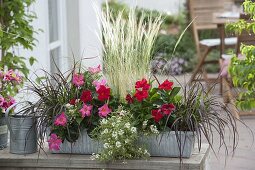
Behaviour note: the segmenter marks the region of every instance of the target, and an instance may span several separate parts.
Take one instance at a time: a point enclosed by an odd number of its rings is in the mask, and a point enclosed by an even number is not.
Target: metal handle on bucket
[[[13,140],[14,134],[11,127],[10,123],[9,119],[10,121],[9,113],[11,110],[12,109],[19,104],[23,103],[27,103],[31,105],[32,105],[32,102],[26,101],[18,103],[16,103],[14,104],[9,107],[8,108],[5,112],[5,116],[6,122],[7,125],[11,135],[10,136],[11,140]]]

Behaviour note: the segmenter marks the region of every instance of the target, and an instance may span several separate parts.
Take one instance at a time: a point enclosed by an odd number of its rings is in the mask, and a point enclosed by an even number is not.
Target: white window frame
[[[60,71],[64,72],[64,71],[68,70],[69,66],[68,61],[67,51],[68,53],[67,46],[67,38],[66,19],[66,0],[57,0],[58,6],[57,4],[58,18],[58,40],[54,41],[55,42],[50,42],[50,38],[49,21],[48,0],[47,3],[47,8],[46,8],[48,16],[47,17],[47,31],[46,35],[47,35],[48,48],[48,52],[49,56],[48,57],[49,65],[49,69],[51,68],[50,65],[54,63],[49,62],[51,61],[51,51],[55,49],[59,48],[59,55],[58,57],[59,63],[57,63],[60,70]],[[50,72],[52,71],[51,69]]]

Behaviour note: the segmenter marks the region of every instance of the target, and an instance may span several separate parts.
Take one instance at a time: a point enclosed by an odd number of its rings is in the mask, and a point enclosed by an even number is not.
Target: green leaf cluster
[[[25,49],[32,50],[35,45],[35,40],[34,36],[35,31],[31,24],[36,17],[35,13],[29,11],[29,6],[35,1],[33,0],[0,0],[0,28],[1,26],[0,35],[0,48],[2,52],[1,55],[2,57],[0,63],[0,67],[7,70],[9,69],[18,70],[27,76],[29,72],[28,66],[27,68],[25,61],[25,57],[15,53],[15,48],[20,48],[20,47]],[[34,63],[35,59],[31,57],[30,62],[31,66]]]
[[[244,89],[239,95],[237,102],[237,106],[243,110],[251,110],[255,108],[255,46],[253,45],[248,45],[242,44],[240,50],[241,48],[241,54],[246,57],[244,58],[238,58],[238,56],[234,56],[231,61],[231,64],[229,68],[229,71],[233,81],[234,86],[243,88]],[[249,15],[250,16],[250,20],[244,20],[242,19],[237,22],[236,23],[227,25],[228,30],[236,32],[238,34],[245,32],[251,35],[252,36],[254,36],[255,30],[255,3],[250,0],[246,0],[243,4],[245,13]]]

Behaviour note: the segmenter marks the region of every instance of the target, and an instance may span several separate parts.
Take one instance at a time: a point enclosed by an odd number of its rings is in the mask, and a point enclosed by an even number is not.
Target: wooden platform
[[[92,169],[119,169],[148,170],[164,170],[168,169],[175,170],[179,170],[181,165],[182,170],[206,170],[206,162],[209,152],[209,144],[203,144],[200,153],[198,152],[198,148],[195,148],[194,153],[189,159],[183,159],[183,163],[184,164],[180,165],[180,159],[176,158],[153,157],[148,160],[129,160],[125,162],[121,161],[106,164],[91,160],[89,155],[82,155],[60,154],[52,154],[48,152],[38,155],[38,153],[26,155],[22,155],[10,154],[8,148],[0,151],[0,169],[3,170],[61,170]]]

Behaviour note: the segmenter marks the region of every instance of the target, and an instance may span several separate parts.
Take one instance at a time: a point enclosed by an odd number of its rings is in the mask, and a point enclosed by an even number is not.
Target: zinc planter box
[[[157,136],[143,136],[139,138],[138,143],[139,145],[143,145],[147,148],[149,153],[153,156],[172,157],[178,157],[189,158],[193,152],[195,140],[195,137],[193,132],[177,132],[177,134],[176,135],[174,131],[173,131],[161,133]]]
[[[91,139],[88,135],[86,130],[82,130],[80,136],[76,142],[75,143],[71,143],[66,140],[61,144],[60,149],[59,151],[52,151],[52,153],[66,153],[79,154],[90,155],[93,153],[98,153],[101,149],[103,147],[98,141]]]

